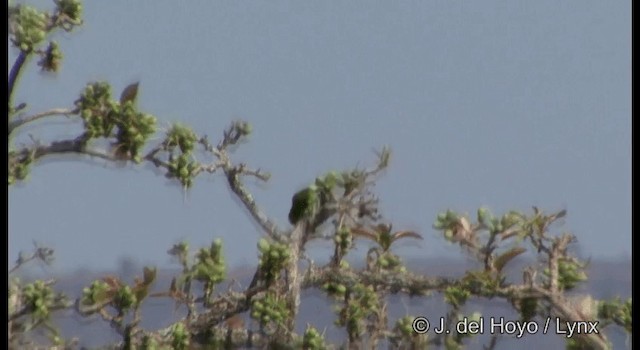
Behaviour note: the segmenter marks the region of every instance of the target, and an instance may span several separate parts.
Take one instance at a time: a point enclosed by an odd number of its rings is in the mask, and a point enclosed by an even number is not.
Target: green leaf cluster
[[[226,277],[226,266],[223,254],[222,253],[222,241],[216,238],[208,248],[201,248],[197,254],[195,263],[192,267],[192,275],[194,280],[210,284],[216,284],[222,282]]]
[[[584,266],[578,262],[572,260],[562,259],[558,261],[558,288],[566,290],[570,290],[576,287],[580,283],[586,281],[588,277],[584,270]],[[547,267],[543,272],[546,277],[550,278],[550,273]]]
[[[453,211],[448,210],[445,212],[439,213],[436,218],[435,224],[434,222],[433,226],[435,230],[443,230],[445,239],[450,241],[453,239],[456,226],[459,220],[459,215]]]
[[[117,310],[122,315],[132,309],[137,309],[145,298],[148,296],[149,289],[156,277],[156,268],[143,267],[143,279],[136,278],[133,286],[128,285],[118,278],[110,276],[106,277],[101,280],[96,280],[88,287],[83,288],[82,296],[80,300],[81,305],[90,307],[84,313],[92,314],[98,311],[103,307],[109,305]]]
[[[33,152],[24,151],[19,153],[13,150],[8,152],[9,159],[10,159],[8,173],[8,184],[11,185],[18,181],[23,181],[28,177],[31,165],[32,165],[35,159]]]
[[[324,339],[323,335],[315,328],[311,326],[308,326],[303,335],[302,346],[303,349],[314,350],[323,350],[327,348]]]
[[[30,53],[45,39],[48,29],[48,20],[49,16],[47,12],[40,11],[31,6],[23,5],[20,5],[9,8],[9,29],[14,45],[24,52]]]
[[[492,272],[488,270],[473,271],[468,271],[462,279],[463,284],[463,288],[470,291],[474,291],[474,294],[477,294],[489,297],[493,296],[498,289],[504,284],[506,277]]]
[[[290,248],[286,243],[271,242],[264,238],[261,238],[258,243],[258,249],[260,254],[259,267],[265,282],[269,285],[279,278],[281,272],[287,265],[291,256],[290,252]]]
[[[128,102],[123,105],[111,99],[111,86],[105,82],[95,82],[87,85],[75,103],[84,122],[85,134],[88,139],[100,137],[107,138],[115,138],[116,153],[132,159],[137,162],[141,161],[140,153],[147,140],[156,132],[156,120],[154,116],[137,111],[133,103]]]
[[[82,20],[82,12],[83,8],[80,0],[55,0],[56,8],[57,6],[58,17],[62,19],[60,20],[65,23],[80,24]]]
[[[170,152],[167,176],[169,178],[177,178],[185,188],[190,188],[193,184],[195,177],[199,171],[200,165],[194,158],[192,154],[198,139],[196,134],[189,128],[178,123],[175,123],[166,134],[164,145],[165,149]],[[177,149],[180,153],[176,156]]]
[[[414,316],[407,316],[397,319],[397,320],[393,329],[400,333],[402,337],[408,337],[414,335],[415,335],[415,333],[413,329],[413,323],[416,317]]]
[[[447,288],[444,292],[444,298],[447,303],[451,305],[455,308],[458,308],[465,304],[468,299],[471,295],[471,294],[466,288],[453,286]]]
[[[171,343],[172,349],[177,350],[184,350],[189,349],[190,339],[190,335],[188,330],[183,323],[179,322],[172,327],[171,336]]]
[[[125,154],[139,164],[142,160],[140,154],[146,142],[156,132],[156,118],[149,114],[137,112],[132,104],[128,103],[118,110],[120,113],[116,114],[118,118],[114,120],[118,130],[116,134],[117,152]]]
[[[288,318],[289,312],[285,300],[279,297],[274,293],[268,292],[262,299],[255,299],[252,303],[251,317],[260,323],[261,326],[266,326],[270,324],[283,325],[284,320]]]
[[[325,292],[330,296],[340,299],[344,298],[347,288],[346,286],[340,283],[330,282],[326,282],[322,287]]]
[[[137,305],[139,301],[136,295],[132,289],[129,285],[122,285],[116,292],[112,302],[116,309],[121,310],[125,312],[131,308]]]
[[[181,124],[175,123],[169,130],[166,135],[165,144],[168,150],[173,151],[177,146],[183,154],[187,154],[191,153],[194,149],[195,145],[197,141],[197,135],[189,128]]]
[[[96,280],[88,287],[83,288],[82,303],[85,305],[89,305],[102,304],[108,301],[110,297],[110,286],[104,281]]]
[[[40,321],[45,321],[49,319],[51,307],[54,305],[55,299],[55,293],[51,287],[41,280],[38,280],[25,286],[22,291],[23,303],[29,310],[35,320]]]
[[[180,182],[185,188],[190,188],[193,184],[194,179],[197,174],[198,170],[200,166],[199,163],[192,159],[190,155],[182,154],[175,158],[170,158],[168,167],[167,178],[177,178]]]
[[[381,254],[376,260],[376,265],[382,269],[387,271],[406,272],[406,267],[402,264],[402,260],[399,256],[388,251]]]
[[[628,298],[625,302],[619,298],[608,301],[598,301],[598,317],[603,320],[608,322],[612,322],[625,328],[626,332],[632,333],[632,299]]]
[[[394,348],[403,349],[426,349],[430,348],[428,345],[428,335],[416,333],[413,328],[413,324],[416,318],[415,316],[409,316],[398,318],[393,328],[393,332],[388,339]]]
[[[84,122],[85,132],[88,138],[105,137],[110,137],[115,126],[115,121],[116,117],[114,112],[117,107],[117,103],[111,99],[111,86],[106,82],[94,82],[87,85],[81,93],[80,98],[75,101],[75,106],[79,109],[80,115]]]
[[[380,303],[378,296],[372,286],[358,283],[353,286],[348,288],[345,297],[345,303],[342,307],[338,309],[339,316],[335,323],[339,326],[345,326],[349,334],[353,337],[359,337],[365,330],[365,321],[367,317],[378,312]]]
[[[341,254],[345,254],[353,245],[353,236],[350,230],[346,227],[341,227],[336,233],[334,237],[334,241],[338,246],[340,250]]]

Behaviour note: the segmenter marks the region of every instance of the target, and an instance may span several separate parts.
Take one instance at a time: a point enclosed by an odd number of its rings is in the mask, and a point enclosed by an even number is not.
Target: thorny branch
[[[301,291],[330,284],[342,286],[348,290],[361,285],[373,287],[381,302],[376,315],[367,325],[375,345],[379,337],[388,337],[393,333],[386,329],[387,308],[384,300],[388,295],[401,293],[413,296],[425,296],[434,292],[445,293],[452,288],[464,289],[476,297],[501,298],[512,301],[534,298],[546,304],[551,312],[562,320],[578,321],[585,317],[568,306],[563,287],[559,284],[561,261],[575,261],[567,255],[568,246],[575,238],[568,234],[551,238],[547,231],[550,224],[565,215],[564,211],[551,215],[543,215],[536,207],[530,225],[519,229],[511,227],[499,232],[494,230],[483,243],[479,231],[488,229],[485,224],[471,224],[468,219],[460,216],[454,224],[451,241],[458,243],[481,263],[490,281],[479,281],[471,275],[461,279],[420,276],[401,270],[386,270],[377,265],[382,259],[397,259],[385,248],[368,255],[369,262],[365,269],[359,270],[342,266],[341,262],[354,243],[342,246],[336,243],[333,255],[326,266],[320,267],[310,264],[304,273],[299,271],[306,243],[312,239],[323,237],[315,231],[325,222],[333,218],[333,231],[326,238],[333,238],[340,234],[350,233],[343,238],[353,240],[351,229],[379,221],[381,217],[377,211],[377,199],[369,189],[375,184],[375,176],[388,167],[389,151],[385,149],[379,153],[377,165],[370,169],[354,169],[349,175],[352,182],[343,184],[344,191],[324,193],[323,205],[310,221],[300,223],[291,230],[283,231],[263,212],[243,182],[243,177],[250,176],[266,182],[270,176],[259,169],[252,169],[244,163],[233,164],[229,153],[231,148],[239,143],[250,133],[248,123],[234,122],[224,131],[222,140],[214,147],[205,136],[197,139],[198,144],[215,159],[209,164],[198,163],[191,172],[194,177],[203,172],[212,174],[220,170],[224,173],[230,189],[246,209],[251,217],[272,241],[288,244],[290,257],[284,269],[286,273],[272,287],[260,282],[259,267],[249,288],[242,292],[228,292],[212,299],[174,293],[167,295],[187,304],[190,311],[187,317],[179,322],[186,325],[195,341],[207,342],[210,329],[220,336],[225,332],[228,344],[267,344],[270,335],[245,328],[231,330],[225,322],[236,315],[251,310],[251,301],[270,290],[286,298],[290,314],[280,335],[282,341],[289,342],[295,339],[295,322],[300,302]],[[90,144],[90,137],[85,133],[74,139],[54,141],[45,145],[38,143],[9,153],[9,167],[25,164],[56,154],[80,154],[112,162],[133,161],[130,155],[102,149]],[[516,249],[498,256],[497,252],[502,242],[522,232],[540,256],[545,257],[548,274],[546,281],[541,283],[534,277],[541,275],[534,269],[525,270],[526,279],[521,284],[508,284],[502,278],[502,265],[523,251]],[[144,332],[137,327],[140,317],[137,306],[129,323],[124,324],[124,314],[113,315],[106,311],[109,302],[89,306],[76,304],[77,311],[83,315],[98,314],[126,339],[171,334],[169,329],[153,332]],[[167,171],[171,169],[172,146],[167,140],[149,149],[141,159]],[[22,126],[50,116],[79,114],[79,109],[58,108],[9,121],[9,135]],[[27,55],[22,51],[9,73],[9,97]],[[597,348],[608,348],[604,335],[588,334],[583,337]],[[25,307],[10,315],[9,322],[16,321],[30,311]],[[197,312],[195,302],[204,304],[205,312]],[[349,334],[355,345],[360,336]],[[35,255],[21,262],[35,259]],[[169,161],[162,157],[168,153]],[[494,340],[489,347],[496,345]]]
[[[212,174],[222,169],[230,188],[255,221],[270,239],[288,245],[289,260],[283,266],[284,273],[271,286],[264,282],[258,266],[254,282],[244,291],[229,291],[212,296],[209,291],[199,298],[191,290],[192,270],[184,263],[183,275],[189,276],[181,289],[175,286],[175,278],[169,292],[153,293],[147,296],[167,296],[188,306],[189,313],[185,318],[162,330],[147,332],[138,327],[140,320],[139,308],[156,273],[145,270],[144,282],[134,287],[133,309],[127,315],[127,307],[115,308],[115,313],[108,309],[114,307],[113,296],[89,305],[76,301],[75,310],[82,315],[98,314],[121,334],[127,344],[139,344],[146,335],[170,344],[176,324],[185,325],[194,342],[205,345],[211,338],[224,339],[227,347],[265,347],[273,340],[262,330],[255,332],[248,327],[231,326],[229,322],[232,318],[251,309],[253,300],[272,292],[285,297],[291,312],[283,328],[283,338],[289,346],[296,338],[295,325],[302,289],[322,289],[328,285],[341,286],[349,293],[361,286],[371,287],[377,301],[373,316],[365,320],[350,320],[356,323],[365,322],[373,344],[377,344],[378,338],[390,337],[394,333],[387,328],[387,306],[385,298],[393,294],[405,294],[411,296],[427,296],[435,292],[445,294],[452,290],[461,290],[480,298],[502,298],[515,304],[523,299],[532,298],[545,304],[543,310],[563,321],[581,321],[590,316],[573,307],[565,295],[566,282],[561,282],[561,267],[570,264],[578,267],[578,260],[568,255],[568,245],[574,241],[573,235],[552,236],[546,231],[552,223],[566,214],[565,210],[547,216],[534,207],[534,216],[528,226],[493,230],[484,242],[480,231],[488,229],[485,223],[472,225],[465,217],[458,217],[453,228],[451,241],[459,244],[485,268],[481,273],[470,273],[459,279],[417,275],[407,271],[389,248],[394,236],[389,241],[371,234],[377,244],[386,246],[371,249],[365,269],[356,269],[342,263],[344,258],[355,245],[353,228],[380,221],[381,217],[377,212],[377,198],[369,191],[375,182],[374,177],[387,168],[390,153],[385,149],[378,154],[378,162],[373,169],[354,169],[350,174],[354,183],[343,185],[344,193],[326,192],[326,201],[313,218],[295,225],[292,230],[281,230],[261,209],[243,182],[243,177],[250,176],[266,182],[270,176],[259,169],[252,169],[243,163],[233,164],[230,155],[231,149],[242,141],[251,131],[247,123],[235,122],[223,132],[223,137],[217,145],[211,145],[206,136],[197,139],[198,144],[215,159],[211,164],[197,163],[191,171],[193,177],[203,172]],[[78,154],[113,162],[133,161],[131,153],[102,149],[90,143],[92,137],[87,131],[75,139],[59,140],[44,145],[40,143],[9,152],[9,168],[25,165],[51,155]],[[24,125],[52,116],[80,115],[80,109],[57,108],[27,116],[13,116],[26,107],[25,102],[14,108],[12,102],[17,82],[30,55],[45,53],[30,46],[21,46],[14,38],[10,38],[19,51],[8,76],[8,136]],[[517,249],[498,254],[502,242],[517,235],[526,238],[536,251],[547,271],[540,271],[532,266],[526,269],[521,284],[506,282],[502,270],[503,265],[524,251]],[[14,309],[9,315],[9,331],[45,300],[51,311],[69,307],[61,295],[48,294],[54,281],[41,283],[44,298],[30,304],[17,283],[10,290],[10,302]],[[332,218],[334,228],[325,238],[336,238],[333,256],[325,266],[316,266],[312,261],[304,272],[299,271],[306,243],[321,236],[316,230]],[[48,22],[42,29],[47,33],[58,27],[68,31],[82,22],[71,3],[66,3],[52,15],[46,17]],[[140,159],[171,173],[173,149],[177,146],[166,140],[151,149]],[[9,270],[10,275],[27,262],[38,259],[48,262],[54,251],[39,247],[32,256],[20,256],[15,266]],[[603,334],[581,334],[594,347],[602,349],[609,347]],[[18,27],[15,18],[10,15],[9,30],[13,35]],[[349,336],[355,343],[364,336],[355,332]],[[127,285],[115,284],[115,291],[127,291]],[[494,337],[488,347],[493,349],[498,339]],[[347,303],[358,298],[342,298],[341,302]],[[452,318],[459,305],[450,314]],[[391,260],[393,268],[387,268]]]
[[[339,263],[344,256],[336,247],[331,263],[323,267],[310,266],[304,273],[298,273],[298,266],[305,243],[314,235],[302,226],[287,236],[264,214],[242,182],[242,176],[253,176],[264,181],[268,180],[268,175],[259,170],[250,169],[244,164],[233,164],[228,153],[228,148],[240,140],[240,134],[232,130],[238,127],[233,125],[224,133],[224,139],[214,148],[205,137],[198,140],[204,149],[215,157],[216,161],[209,165],[200,165],[197,172],[214,173],[219,170],[223,171],[231,189],[261,228],[275,241],[288,242],[291,248],[291,260],[287,268],[286,288],[279,290],[289,297],[292,314],[288,328],[288,336],[292,336],[302,289],[313,288],[330,283],[343,285],[349,288],[358,284],[373,286],[384,296],[401,293],[418,296],[445,291],[451,287],[465,287],[475,296],[488,298],[499,297],[509,300],[520,300],[524,298],[536,298],[545,302],[561,320],[580,321],[580,315],[567,306],[558,282],[559,276],[559,260],[566,259],[568,245],[573,241],[573,236],[567,234],[554,238],[549,238],[545,230],[555,217],[541,217],[541,223],[527,236],[534,247],[548,257],[549,284],[545,286],[532,278],[523,284],[502,284],[490,291],[479,285],[468,285],[461,280],[421,276],[395,271],[387,273],[379,270],[340,268]],[[235,292],[219,297],[208,304],[206,311],[199,314],[194,311],[184,322],[195,339],[204,339],[203,329],[212,329],[234,335],[234,344],[257,344],[269,338],[264,334],[252,332],[248,329],[225,330],[225,320],[250,309],[252,298],[265,291],[265,285],[257,285],[243,292]],[[385,168],[379,165],[372,169],[359,172],[361,180],[358,185],[339,195],[332,194],[332,204],[327,206],[328,210],[311,227],[315,227],[336,214],[335,230],[358,226],[366,216],[376,221],[376,199],[371,199],[367,188],[375,182],[370,179]],[[37,145],[9,155],[9,164],[28,157],[36,160],[49,155],[75,153],[115,162],[124,160],[112,153],[95,148],[87,144],[84,136],[75,139],[56,141],[46,145]],[[485,269],[498,273],[493,267],[499,234],[490,235],[485,245],[479,242],[477,231],[482,228],[478,225],[472,225],[461,219],[456,230],[455,240],[481,261]],[[135,316],[133,322],[126,325],[122,323],[122,318],[105,313],[104,305],[94,305],[94,308],[77,310],[82,314],[98,313],[116,329],[129,337],[140,337],[144,334],[136,326],[140,316]],[[170,164],[158,157],[164,148],[160,145],[150,150],[143,158],[158,167],[168,168]],[[55,113],[50,111],[13,122],[14,128]],[[606,348],[606,340],[600,335],[584,335],[589,342],[600,348]],[[502,233],[503,240],[513,235],[513,231]],[[380,330],[377,334],[390,334],[389,331]],[[19,318],[23,314],[15,314],[13,319]],[[387,316],[381,314],[377,317],[381,319]],[[166,330],[153,333],[162,334]]]
[[[231,160],[228,153],[228,147],[237,144],[241,137],[240,133],[235,131],[238,127],[236,122],[225,131],[223,140],[215,148],[210,144],[207,137],[200,138],[200,143],[203,145],[204,149],[214,155],[219,161],[208,170],[211,172],[220,167],[224,172],[231,190],[249,212],[251,216],[255,221],[264,231],[268,236],[277,241],[283,241],[282,234],[275,223],[271,221],[268,217],[260,208],[255,201],[253,197],[245,187],[241,180],[241,176],[246,175],[253,176],[263,181],[267,181],[270,176],[259,170],[250,169],[244,164],[234,165]]]

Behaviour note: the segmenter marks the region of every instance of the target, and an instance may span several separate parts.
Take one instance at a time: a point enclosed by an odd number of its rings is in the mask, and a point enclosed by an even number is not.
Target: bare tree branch
[[[222,168],[225,174],[230,188],[248,211],[253,219],[262,229],[268,236],[277,241],[283,241],[283,237],[279,229],[259,207],[249,192],[244,186],[241,180],[241,175],[251,175],[263,181],[268,180],[268,175],[264,174],[258,170],[249,170],[244,163],[234,167],[226,149],[231,145],[236,144],[239,140],[241,135],[236,131],[237,125],[235,122],[229,129],[225,131],[223,140],[215,148],[211,145],[206,137],[201,138],[200,142],[206,150],[219,159],[219,163],[204,169],[210,172],[214,171],[218,168]]]
[[[77,113],[77,109],[57,108],[36,114],[11,121],[8,126],[8,133],[9,135],[16,129],[20,127],[25,124],[35,121],[39,119],[51,116],[56,116],[61,115],[66,116]]]

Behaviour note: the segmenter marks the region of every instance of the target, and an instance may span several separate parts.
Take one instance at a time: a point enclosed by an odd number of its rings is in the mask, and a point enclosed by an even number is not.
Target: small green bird
[[[123,105],[127,102],[132,101],[130,102],[135,103],[137,96],[138,92],[139,82],[135,82],[127,86],[122,92],[120,98],[120,104]]]
[[[309,187],[301,190],[294,194],[292,198],[292,203],[290,211],[288,217],[289,221],[292,225],[296,225],[301,219],[306,218],[310,218],[313,213],[314,207],[316,207],[317,196],[316,189]]]

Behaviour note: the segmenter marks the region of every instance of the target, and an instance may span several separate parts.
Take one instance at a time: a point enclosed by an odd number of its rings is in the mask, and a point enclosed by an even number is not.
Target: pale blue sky
[[[298,1],[195,1],[187,3],[172,1],[90,1],[85,4],[85,24],[77,33],[57,35],[65,57],[61,72],[56,76],[37,74],[32,61],[15,100],[28,102],[33,113],[49,108],[70,106],[88,81],[109,80],[116,94],[129,83],[141,79],[139,106],[158,117],[161,125],[180,120],[216,141],[230,121],[241,117],[253,124],[254,134],[233,158],[272,172],[273,178],[266,186],[251,185],[257,201],[284,227],[292,193],[325,171],[372,162],[372,149],[388,144],[394,153],[390,169],[377,185],[385,215],[397,227],[417,230],[427,238],[418,245],[404,244],[401,251],[410,256],[458,256],[460,248],[446,244],[431,226],[437,213],[448,208],[472,214],[483,204],[497,213],[510,209],[529,210],[533,204],[550,211],[566,208],[569,214],[563,228],[577,235],[582,256],[631,259],[631,1],[541,1],[347,1],[302,2]],[[223,238],[229,264],[256,263],[256,240],[261,236],[227,189],[225,178],[216,175],[199,179],[185,202],[178,186],[171,185],[148,166],[118,168],[98,162],[57,159],[36,165],[27,184],[9,189],[9,259],[13,262],[19,250],[29,250],[34,240],[53,247],[58,257],[53,269],[115,268],[121,256],[131,256],[141,263],[165,266],[171,262],[165,250],[183,238],[195,246],[208,245],[215,236]],[[79,127],[64,118],[46,124],[51,132],[34,125],[22,131],[44,140],[77,135]],[[316,244],[315,255],[329,254],[328,244]]]

